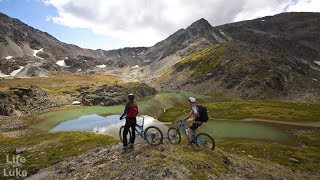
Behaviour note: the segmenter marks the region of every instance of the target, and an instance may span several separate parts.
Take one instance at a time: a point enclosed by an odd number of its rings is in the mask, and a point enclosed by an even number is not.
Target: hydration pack
[[[199,115],[199,120],[202,122],[207,122],[209,118],[208,117],[207,108],[205,106],[197,105],[198,109],[199,113],[198,111]]]

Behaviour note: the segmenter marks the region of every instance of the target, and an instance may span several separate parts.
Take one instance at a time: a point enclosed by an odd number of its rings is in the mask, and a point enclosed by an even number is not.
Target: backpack
[[[202,122],[207,122],[209,118],[208,117],[207,108],[205,106],[197,105],[199,112],[198,111],[199,115],[199,120]]]
[[[134,105],[131,107],[130,108],[128,114],[127,112],[127,117],[131,118],[136,117],[136,116],[138,113],[138,107],[135,102]]]

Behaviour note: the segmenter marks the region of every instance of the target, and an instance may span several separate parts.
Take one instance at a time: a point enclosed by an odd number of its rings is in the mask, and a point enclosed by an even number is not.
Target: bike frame
[[[142,117],[142,125],[136,124],[134,129],[133,132],[131,132],[130,128],[129,127],[130,134],[129,132],[130,138],[132,134],[130,133],[136,133],[143,139],[147,141],[149,144],[154,145],[159,145],[163,140],[163,136],[162,131],[158,128],[154,126],[150,126],[145,129],[144,128],[144,124],[145,118],[144,116],[140,116]],[[123,135],[123,131],[125,127],[125,125],[123,126],[121,126],[119,133],[120,138],[122,141]],[[156,139],[158,139],[160,140],[158,143]],[[157,133],[159,133],[160,136],[158,137]],[[152,129],[156,130],[155,131],[154,133]],[[129,136],[125,137],[128,138],[128,137]],[[122,135],[121,133],[122,130]],[[121,119],[123,119],[122,117]],[[158,144],[155,144],[156,143]]]
[[[182,122],[184,121],[180,120],[178,122],[178,126],[177,131],[178,129],[178,132],[181,127],[183,131],[183,133],[187,139],[189,139],[187,134],[186,131],[189,127],[184,123]],[[196,135],[195,131],[192,130],[192,139],[195,140],[195,135]]]
[[[143,137],[145,133],[143,132],[145,132],[143,126],[144,128],[144,116],[142,116],[143,120],[142,125],[136,124],[135,130],[139,136],[140,135],[143,139]],[[137,128],[139,128],[140,132],[139,132]]]

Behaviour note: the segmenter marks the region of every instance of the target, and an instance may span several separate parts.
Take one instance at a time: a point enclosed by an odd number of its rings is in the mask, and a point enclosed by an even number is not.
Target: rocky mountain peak
[[[208,29],[212,28],[212,27],[208,21],[206,19],[202,18],[198,20],[191,24],[187,29],[194,28],[200,28],[198,29],[203,28],[208,28]]]

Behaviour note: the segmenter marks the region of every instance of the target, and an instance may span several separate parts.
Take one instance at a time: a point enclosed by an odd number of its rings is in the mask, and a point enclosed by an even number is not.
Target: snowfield
[[[4,58],[7,60],[12,59],[14,57],[12,56],[8,56]]]
[[[55,63],[58,65],[64,67],[70,67],[66,65],[65,60],[60,60]]]
[[[17,75],[22,69],[24,69],[23,65],[22,67],[21,65],[20,68],[11,72],[10,75],[5,74],[0,71],[0,77],[13,77]]]
[[[10,74],[12,77],[17,75],[24,67],[22,66],[20,66],[20,68],[11,72]]]
[[[33,56],[38,58],[39,59],[45,59],[43,58],[42,58],[36,55],[38,52],[43,52],[43,48],[39,49],[41,50],[33,50]]]
[[[95,67],[100,68],[105,68],[107,66],[104,64],[102,65],[98,65]]]

